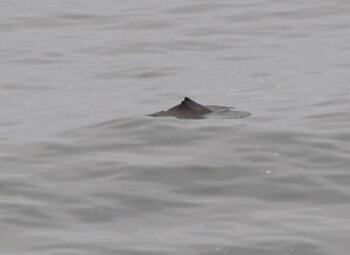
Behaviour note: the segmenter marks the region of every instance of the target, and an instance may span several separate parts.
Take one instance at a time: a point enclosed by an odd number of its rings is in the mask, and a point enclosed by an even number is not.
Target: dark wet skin
[[[150,115],[148,116],[157,117],[162,117],[171,116],[182,119],[200,119],[204,118],[205,115],[214,112],[211,110],[206,106],[200,104],[187,97],[185,97],[183,101],[180,104],[175,106],[171,108],[166,111],[161,111]]]

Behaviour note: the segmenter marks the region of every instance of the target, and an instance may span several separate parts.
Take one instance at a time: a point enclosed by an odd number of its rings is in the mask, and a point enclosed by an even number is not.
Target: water
[[[350,2],[343,0],[278,1],[270,0],[132,1],[2,0],[0,7],[0,254],[224,254],[270,255],[291,254],[348,254],[350,229],[350,171],[349,97],[350,41]],[[253,113],[249,118],[231,120],[223,119],[187,120],[149,118],[144,115],[168,108],[178,103],[186,95],[201,103],[232,106]]]

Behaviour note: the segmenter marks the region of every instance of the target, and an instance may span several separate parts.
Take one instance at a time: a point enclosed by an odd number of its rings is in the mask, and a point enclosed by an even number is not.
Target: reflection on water
[[[266,0],[233,2],[195,1],[186,2],[138,1],[123,2],[105,0],[98,2],[36,0],[31,2],[19,1],[2,1],[0,5],[3,10],[0,20],[0,116],[0,251],[5,254],[274,254],[348,254],[350,184],[349,109],[349,46],[348,3],[344,1],[296,1],[292,3]],[[226,119],[181,120],[170,118],[149,118],[147,114],[178,103],[186,95],[210,104],[229,105],[253,113],[248,119]]]

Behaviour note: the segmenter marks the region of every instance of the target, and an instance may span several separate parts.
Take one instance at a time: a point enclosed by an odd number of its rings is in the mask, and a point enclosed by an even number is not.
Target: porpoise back
[[[238,118],[242,118],[250,115],[250,113],[241,111],[234,111],[232,107],[221,106],[215,105],[202,105],[187,97],[185,97],[181,103],[165,111],[160,111],[148,116],[157,117],[165,117],[170,116],[182,119],[192,119],[215,118],[222,118],[227,119]]]
[[[178,118],[187,119],[199,119],[203,118],[203,115],[207,114],[212,112],[209,108],[198,103],[187,97],[185,97],[183,101],[179,104],[171,108],[166,111],[162,111],[149,115],[154,117],[173,116]]]

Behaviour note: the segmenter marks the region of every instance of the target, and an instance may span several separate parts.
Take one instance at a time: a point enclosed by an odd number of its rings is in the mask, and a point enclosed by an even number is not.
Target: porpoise
[[[165,111],[161,111],[148,115],[154,117],[165,117],[170,116],[182,119],[201,119],[206,118],[210,116],[217,112],[216,117],[223,118],[240,118],[245,117],[250,115],[250,113],[238,111],[232,111],[233,107],[220,106],[212,105],[202,105],[187,97],[185,97],[181,103]]]

